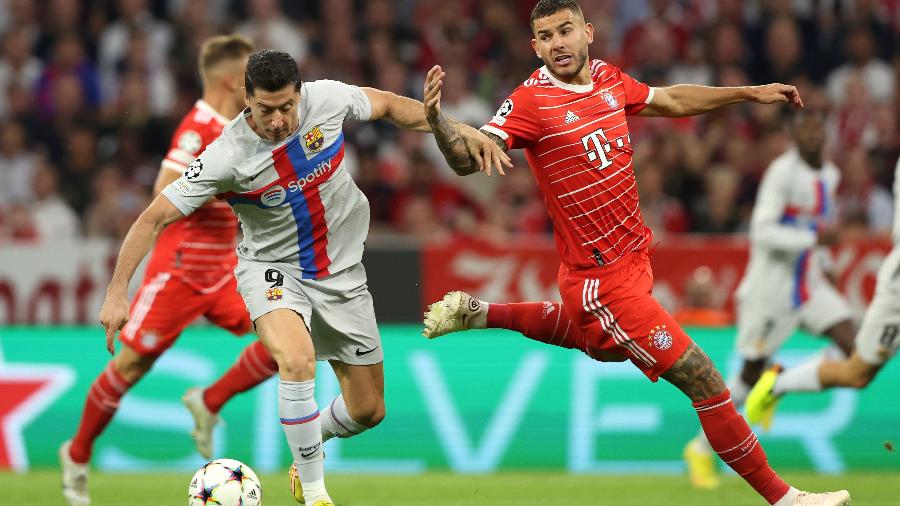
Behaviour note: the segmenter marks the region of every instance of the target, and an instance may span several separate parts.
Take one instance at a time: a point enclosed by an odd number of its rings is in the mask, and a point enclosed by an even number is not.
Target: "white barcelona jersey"
[[[802,159],[796,149],[791,149],[773,161],[764,175],[753,211],[750,229],[751,249],[749,265],[737,293],[739,298],[769,293],[780,301],[771,300],[772,304],[787,303],[797,309],[811,297],[811,293],[824,283],[822,257],[829,254],[824,248],[817,249],[817,229],[821,224],[834,219],[834,196],[840,177],[839,169],[828,161],[819,169],[813,168]]]
[[[342,165],[344,150],[343,123],[345,119],[368,120],[371,115],[371,104],[362,89],[335,81],[322,80],[303,84],[298,108],[299,126],[296,132],[280,142],[266,140],[253,131],[248,123],[249,111],[245,111],[226,126],[221,134],[185,171],[184,175],[163,190],[163,194],[186,216],[214,196],[224,200],[232,206],[241,223],[244,238],[237,249],[238,256],[248,260],[288,263],[298,266],[304,279],[318,279],[360,263],[369,226],[369,203]]]

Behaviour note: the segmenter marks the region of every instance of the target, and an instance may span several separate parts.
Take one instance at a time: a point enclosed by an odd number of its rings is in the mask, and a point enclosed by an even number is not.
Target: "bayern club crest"
[[[324,142],[324,136],[319,127],[320,126],[315,126],[308,132],[304,136],[305,143],[307,148],[310,152],[316,152],[322,149]]]
[[[602,97],[607,104],[608,104],[610,108],[617,109],[619,106],[618,102],[615,97],[611,92],[605,91],[602,95]]]
[[[656,326],[651,332],[650,337],[650,346],[662,350],[667,350],[671,348],[673,343],[673,337],[670,332],[666,328],[666,324]]]

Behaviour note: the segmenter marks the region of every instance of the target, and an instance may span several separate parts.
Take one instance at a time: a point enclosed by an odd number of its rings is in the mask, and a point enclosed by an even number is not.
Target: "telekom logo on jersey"
[[[608,154],[613,150],[613,143],[618,148],[623,148],[627,141],[630,145],[630,135],[618,138],[612,141],[609,140],[602,128],[601,128],[581,138],[582,145],[586,149],[589,161],[593,162],[599,159],[601,164],[597,167],[598,171],[609,167],[613,163]]]

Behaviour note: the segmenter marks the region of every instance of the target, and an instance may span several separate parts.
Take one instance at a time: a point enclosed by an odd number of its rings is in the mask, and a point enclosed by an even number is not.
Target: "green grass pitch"
[[[329,489],[339,506],[469,506],[492,505],[526,506],[563,505],[669,506],[688,505],[765,505],[738,477],[726,477],[721,488],[713,492],[693,491],[683,477],[640,475],[614,476],[593,476],[532,472],[469,476],[439,473],[409,476],[333,475],[327,478]],[[123,474],[95,473],[90,477],[94,506],[185,506],[189,475],[169,473]],[[824,476],[807,473],[788,473],[783,476],[798,488],[817,490],[846,488],[852,492],[854,505],[875,506],[900,505],[900,477],[895,473],[852,473],[840,476]],[[44,470],[23,474],[0,473],[0,506],[55,506],[63,504],[56,471]],[[285,474],[262,475],[264,506],[293,506]]]

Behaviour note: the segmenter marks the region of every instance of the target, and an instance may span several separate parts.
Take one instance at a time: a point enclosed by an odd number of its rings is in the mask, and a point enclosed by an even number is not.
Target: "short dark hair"
[[[540,0],[533,9],[530,16],[530,24],[532,31],[536,20],[542,18],[550,16],[562,10],[569,10],[583,18],[583,13],[577,1],[575,0]]]
[[[277,91],[291,84],[299,91],[302,85],[296,61],[288,53],[272,49],[262,49],[249,56],[245,77],[245,88],[248,95],[253,95],[257,87],[270,92]]]

